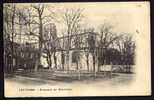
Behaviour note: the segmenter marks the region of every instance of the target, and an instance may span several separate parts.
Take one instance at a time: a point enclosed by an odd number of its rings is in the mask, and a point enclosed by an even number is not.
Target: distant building
[[[28,43],[24,44],[21,44],[13,42],[13,43],[10,41],[5,41],[5,43],[4,48],[5,46],[4,53],[4,70],[7,72],[11,70],[15,70],[20,68],[27,69],[34,69],[35,63],[36,63],[36,59],[38,59],[38,49],[34,48],[36,47],[34,46],[33,45]],[[12,46],[13,48],[13,52],[12,51]],[[13,54],[12,56],[12,52]]]
[[[84,32],[86,33],[76,34],[72,35],[68,37],[69,36],[65,36],[57,38],[56,42],[58,42],[56,46],[56,53],[57,61],[56,59],[57,69],[60,70],[76,70],[77,66],[77,63],[75,62],[78,62],[78,66],[80,70],[85,70],[90,69],[88,70],[93,70],[92,66],[94,61],[93,62],[92,54],[90,50],[94,50],[95,54],[93,55],[96,55],[96,50],[98,46],[98,41],[99,37],[97,33],[91,32]],[[52,54],[52,66],[48,66],[50,67],[53,68],[55,67],[54,58]],[[88,57],[89,68],[87,68],[87,60],[86,56],[88,52],[89,56]],[[79,57],[77,60],[76,56],[76,52],[78,52],[79,56],[77,57]],[[69,50],[69,60],[68,62],[67,53]],[[68,43],[68,38],[72,38],[71,39],[70,43]],[[97,67],[97,60],[95,59],[96,60],[95,67]],[[69,67],[68,69],[68,65],[69,63]]]

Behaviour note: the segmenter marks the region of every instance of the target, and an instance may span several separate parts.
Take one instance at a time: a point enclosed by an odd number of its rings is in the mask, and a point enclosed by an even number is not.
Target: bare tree
[[[10,12],[11,10],[10,5],[5,4],[3,10],[3,20],[4,18],[3,22],[4,20],[3,25],[4,35],[4,39],[8,38],[10,35],[9,32],[11,31],[10,26],[10,22],[8,22],[12,19],[10,19],[11,15],[10,17]],[[9,39],[10,39],[11,38],[9,38]]]
[[[37,64],[39,64],[35,66],[35,71],[37,71],[38,67],[38,65],[41,65],[38,63],[42,62],[40,61],[42,52],[42,47],[43,37],[42,39],[43,35],[43,21],[42,23],[43,18],[44,6],[45,5],[32,5],[32,7],[36,10],[38,19],[39,19],[38,26],[39,24],[39,37],[38,35],[39,41],[39,53],[40,51],[39,56],[39,60]]]
[[[8,54],[11,56],[9,57],[11,61],[10,62],[8,70],[11,72],[13,72],[14,64],[15,64],[14,55],[15,51],[14,53],[14,48],[13,44],[14,46],[13,42],[14,44],[14,39],[16,35],[15,30],[15,25],[16,11],[16,6],[13,4],[5,4],[4,7],[4,13],[3,11],[4,17],[4,39],[8,39],[6,40],[11,42],[7,42],[10,43],[6,45],[10,46],[11,52],[6,52],[11,54]]]
[[[86,48],[84,50],[86,58],[87,70],[90,71],[89,64],[89,54],[91,53],[90,48],[94,48],[90,46],[94,46],[91,44],[91,40],[89,39],[93,39],[89,37],[91,36],[89,34],[88,36],[86,39]],[[83,30],[85,31],[83,32],[88,34],[90,33],[94,33],[94,28],[90,27],[90,28],[85,27]],[[94,41],[93,40],[93,42],[94,42]]]
[[[3,23],[3,31],[4,45],[4,65],[5,63],[4,70],[5,72],[9,72],[11,70],[9,70],[11,65],[9,64],[11,64],[9,58],[11,57],[9,57],[11,54],[11,47],[9,46],[9,42],[6,42],[10,40],[10,37],[9,30],[10,32],[9,25],[10,27],[9,18],[10,20],[9,15],[10,17],[9,13],[10,15],[9,10],[9,6],[11,5],[6,5],[5,3],[3,10],[3,20],[4,18]]]
[[[72,8],[71,9],[67,9],[65,10],[63,15],[62,18],[65,25],[67,29],[68,40],[67,41],[68,45],[67,50],[67,54],[66,52],[67,56],[67,67],[68,65],[67,70],[69,70],[69,51],[71,47],[71,39],[72,39],[71,35],[75,33],[76,33],[78,28],[77,28],[81,21],[83,17],[82,13],[82,9],[78,8],[80,9],[76,9]]]
[[[91,31],[88,35],[88,41],[89,53],[93,54],[92,55],[93,63],[93,71],[95,72],[96,71],[95,67],[96,61],[96,34],[95,34],[92,32]]]
[[[16,58],[17,56],[17,49],[19,49],[14,47],[16,43],[15,42],[19,41],[19,38],[18,38],[20,34],[20,38],[21,36],[22,28],[25,24],[23,20],[24,16],[24,12],[19,9],[17,5],[13,4],[5,4],[4,7],[4,13],[3,11],[4,15],[4,38],[6,38],[8,39],[4,42],[8,41],[11,41],[10,42],[11,43],[9,44],[7,44],[8,48],[10,46],[11,50],[11,54],[9,55],[12,57],[9,57],[11,61],[10,65],[11,66],[10,69],[12,71],[14,70],[12,69],[17,67],[16,63],[17,64]],[[18,28],[19,25],[19,30]],[[21,42],[21,37],[20,40]],[[8,42],[6,43],[10,43],[9,42]],[[4,45],[6,46],[6,44]]]
[[[29,6],[26,12],[27,14],[25,18],[24,18],[29,28],[28,27],[29,31],[27,33],[28,36],[33,36],[38,38],[38,43],[39,47],[38,45],[39,49],[38,60],[36,60],[36,62],[35,69],[33,70],[37,71],[38,67],[39,66],[41,62],[41,58],[42,52],[43,46],[42,48],[44,40],[43,39],[43,32],[44,34],[43,28],[46,23],[50,23],[52,20],[51,13],[50,15],[46,15],[45,16],[44,11],[48,10],[46,9],[47,7],[45,5],[41,4],[32,4],[34,5],[30,5],[30,8]],[[38,33],[37,31],[38,29]]]
[[[51,69],[52,63],[52,59],[51,61],[52,54],[54,58],[55,69],[57,69],[57,63],[56,50],[59,45],[58,44],[59,41],[57,39],[57,33],[55,24],[51,23],[49,24],[47,24],[45,28],[44,26],[44,35],[43,36],[44,40],[43,44],[44,46],[43,50],[45,51],[48,64]]]
[[[79,70],[79,64],[81,53],[80,54],[81,51],[80,50],[82,42],[82,40],[83,40],[81,36],[76,35],[76,36],[74,40],[74,45],[76,50],[74,52],[74,56],[77,68],[76,66],[76,70]]]
[[[120,39],[116,41],[116,43],[118,47],[121,54],[121,58],[119,59],[122,63],[120,64],[125,65],[126,65],[126,72],[131,72],[131,65],[134,65],[135,61],[134,62],[135,54],[135,42],[133,40],[132,36],[129,34],[125,33],[123,37],[123,38]]]
[[[51,35],[49,36],[47,35],[51,33],[46,29],[44,29],[44,34],[45,34],[44,38],[45,36],[47,40],[48,41],[44,43],[44,49],[43,52],[47,55],[43,57],[47,58],[46,59],[48,64],[48,66],[50,69],[52,65],[52,61],[51,58],[53,53],[52,46],[52,39]]]
[[[12,42],[12,65],[13,63],[12,68],[15,66],[14,65],[14,45],[13,47],[14,40],[15,30],[14,28],[15,26],[14,27],[15,23],[14,24],[15,19],[16,7],[15,4],[14,6],[13,4],[12,11],[11,21],[12,25],[12,40],[11,38]],[[11,69],[11,71],[12,70],[14,69]]]
[[[105,63],[105,56],[104,55],[109,46],[111,46],[111,44],[112,44],[117,40],[121,38],[122,37],[121,33],[120,35],[118,35],[114,33],[112,33],[111,28],[112,30],[113,26],[107,23],[105,23],[101,25],[100,31],[100,35],[99,48],[98,53],[99,51],[98,62],[98,72],[100,69],[100,65],[106,64]]]
[[[62,66],[62,70],[64,70],[65,59],[65,55],[63,49],[61,49],[61,58]],[[64,32],[62,32],[63,37],[62,42],[62,48],[66,48],[64,46],[65,41],[63,40],[65,40],[64,36]]]

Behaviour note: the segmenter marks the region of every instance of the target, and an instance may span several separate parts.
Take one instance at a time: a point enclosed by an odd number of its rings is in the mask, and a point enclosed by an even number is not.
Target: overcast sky
[[[62,10],[68,8],[83,8],[84,21],[86,23],[87,27],[94,27],[96,32],[100,31],[99,30],[100,25],[104,23],[108,23],[114,26],[113,31],[113,32],[118,33],[127,33],[136,34],[136,31],[141,32],[144,30],[144,24],[148,24],[150,14],[149,9],[149,3],[147,2],[124,2],[126,3],[118,2],[97,2],[93,3],[50,3],[44,4],[50,8],[54,7],[56,9],[56,13],[60,15]],[[57,23],[55,22],[57,28],[58,34],[62,34],[61,33],[64,28],[63,24],[61,23]],[[24,4],[18,4],[17,3],[18,7],[23,7],[23,5],[31,5],[26,3]],[[45,10],[44,14],[48,14],[51,13],[47,10]]]
[[[145,23],[147,20],[147,16],[149,16],[150,15],[148,6],[150,5],[148,3],[138,2],[132,2],[120,3],[110,2],[102,3],[98,2],[100,3],[58,3],[54,4],[54,6],[60,9],[71,8],[84,8],[83,15],[84,13],[85,18],[85,22],[90,26],[94,27],[97,30],[95,31],[99,31],[99,26],[105,22],[105,23],[109,23],[113,25],[114,27],[113,31],[117,33],[117,32],[120,33],[124,32],[127,33],[133,33],[133,34],[137,31],[135,30],[141,31],[142,25],[143,24],[147,24]],[[61,28],[61,25],[57,25],[57,27]]]

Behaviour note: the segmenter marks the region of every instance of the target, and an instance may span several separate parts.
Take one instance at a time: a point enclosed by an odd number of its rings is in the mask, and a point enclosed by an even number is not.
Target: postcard
[[[5,97],[62,97],[85,96],[151,96],[151,56],[150,45],[150,2],[71,2],[60,2],[54,3],[3,3],[3,28],[4,50],[4,91]]]

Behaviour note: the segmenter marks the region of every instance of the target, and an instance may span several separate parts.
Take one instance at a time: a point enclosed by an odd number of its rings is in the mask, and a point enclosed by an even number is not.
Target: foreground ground
[[[38,86],[42,85],[46,85],[47,84],[52,86],[57,85],[63,85],[61,84],[65,85],[80,84],[85,85],[89,84],[90,85],[102,86],[106,86],[111,85],[111,86],[124,85],[130,83],[132,82],[130,81],[133,81],[135,74],[123,74],[117,73],[115,74],[110,79],[109,77],[105,78],[96,78],[96,79],[92,77],[91,78],[91,79],[78,80],[70,81],[61,81],[45,79],[35,78],[33,76],[33,78],[17,75],[16,75],[13,77],[9,77],[5,78],[5,84],[8,85],[11,83],[13,83],[17,85],[27,85],[31,86],[36,85],[34,86],[40,85]]]
[[[9,77],[5,78],[5,95],[11,97],[28,97],[45,96],[43,97],[50,96],[94,96],[99,95],[97,96],[108,95],[118,95],[123,93],[124,94],[128,94],[128,89],[130,89],[130,92],[133,91],[133,88],[127,88],[131,86],[131,83],[135,82],[135,74],[125,74],[113,73],[115,74],[111,77],[97,78],[92,77],[88,79],[88,78],[81,80],[66,81],[60,80],[56,80],[41,78],[28,77],[19,75],[15,75],[14,77]]]

